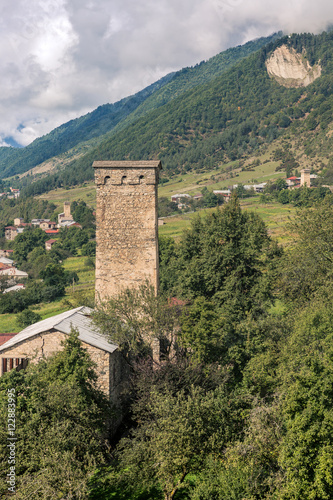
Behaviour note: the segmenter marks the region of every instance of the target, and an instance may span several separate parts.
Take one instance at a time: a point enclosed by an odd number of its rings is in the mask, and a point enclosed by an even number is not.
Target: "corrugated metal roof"
[[[86,316],[92,312],[92,309],[82,306],[41,321],[29,326],[13,337],[0,347],[0,352],[41,333],[54,329],[63,333],[70,334],[72,326],[78,330],[80,340],[100,349],[112,353],[119,347],[115,344],[109,343],[106,338],[98,332],[97,327],[93,325],[92,320]]]

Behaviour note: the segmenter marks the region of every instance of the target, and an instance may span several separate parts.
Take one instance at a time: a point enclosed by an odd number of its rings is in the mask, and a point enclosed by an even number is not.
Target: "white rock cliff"
[[[268,74],[276,80],[280,84],[286,87],[305,87],[311,83],[321,75],[321,68],[319,64],[317,64],[312,67],[311,66],[306,58],[305,53],[299,53],[294,49],[284,45],[277,48],[266,61],[266,66]]]

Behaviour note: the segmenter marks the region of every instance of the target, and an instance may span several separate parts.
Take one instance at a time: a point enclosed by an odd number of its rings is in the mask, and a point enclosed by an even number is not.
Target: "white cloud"
[[[169,72],[208,58],[227,48],[281,29],[291,32],[319,32],[333,22],[333,2],[325,0],[312,1],[308,0],[205,0],[114,0],[17,0],[2,3],[0,11],[0,142],[11,136],[23,145],[75,116],[79,116],[103,103],[114,102],[143,88]]]

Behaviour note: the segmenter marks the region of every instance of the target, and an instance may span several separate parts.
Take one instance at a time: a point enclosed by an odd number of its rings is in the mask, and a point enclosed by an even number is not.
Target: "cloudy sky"
[[[59,125],[92,110],[102,103],[113,102],[138,91],[170,72],[205,60],[226,49],[260,36],[266,36],[281,29],[287,32],[320,32],[333,22],[333,4],[332,0],[213,0],[13,0],[0,0],[0,145],[6,145],[6,138],[11,137],[21,145],[25,145]]]

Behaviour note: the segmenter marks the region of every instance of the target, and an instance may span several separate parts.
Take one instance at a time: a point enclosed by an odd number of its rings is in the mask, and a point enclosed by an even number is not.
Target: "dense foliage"
[[[85,349],[82,348],[76,332],[72,333],[64,342],[63,350],[47,360],[42,360],[37,364],[32,364],[25,370],[8,372],[0,379],[0,428],[1,438],[0,443],[1,470],[0,489],[2,498],[11,497],[5,475],[9,472],[8,456],[7,421],[8,393],[14,402],[16,423],[15,459],[16,479],[16,499],[24,499],[57,500],[61,498],[82,499],[87,498],[87,481],[97,464],[103,464],[106,451],[103,442],[106,430],[105,422],[110,413],[108,403],[105,397],[96,387],[96,376],[94,366]]]
[[[176,295],[183,300],[173,299],[169,303],[178,305],[178,314],[174,317],[178,327],[168,324],[170,339],[176,330],[177,342],[169,352],[169,360],[154,371],[132,357],[133,380],[126,401],[126,408],[132,402],[127,422],[131,432],[120,441],[110,468],[97,474],[92,485],[91,498],[226,500],[261,499],[291,500],[309,498],[325,500],[330,498],[333,484],[332,446],[332,333],[332,263],[330,254],[333,226],[333,208],[329,202],[301,210],[292,228],[297,237],[293,246],[284,252],[270,241],[263,223],[256,216],[242,213],[236,199],[203,220],[196,220],[178,244],[169,238],[162,238],[160,244],[161,279],[165,296]],[[137,322],[128,324],[129,332],[140,332],[126,348],[128,352],[139,346],[142,355],[147,356],[144,330],[158,337],[160,318],[144,329],[138,324],[144,319],[138,302],[131,300],[132,309],[137,315]],[[106,334],[113,335],[115,322],[125,324],[129,301],[126,307],[124,301],[107,306],[98,316]],[[118,336],[120,346],[129,341]]]
[[[125,290],[118,296],[99,306],[94,316],[95,323],[106,336],[117,342],[127,364],[128,378],[121,398],[123,423],[107,452],[100,441],[106,420],[105,406],[93,387],[92,366],[75,336],[71,336],[60,354],[25,371],[7,373],[0,381],[3,392],[0,415],[4,419],[7,387],[16,387],[20,443],[17,498],[28,498],[32,491],[38,491],[39,498],[142,500],[223,500],[227,499],[329,500],[333,486],[332,393],[333,246],[333,206],[328,199],[315,206],[302,208],[293,224],[294,244],[284,251],[271,241],[263,221],[255,215],[241,210],[236,197],[204,218],[198,218],[177,243],[169,237],[160,239],[160,264],[162,293],[157,296],[148,283],[135,290]],[[44,278],[52,280],[58,273],[51,267]],[[152,350],[158,340],[162,349],[162,357]],[[30,322],[27,311],[21,319]],[[42,445],[51,452],[44,455]],[[5,458],[6,448],[0,451]]]

